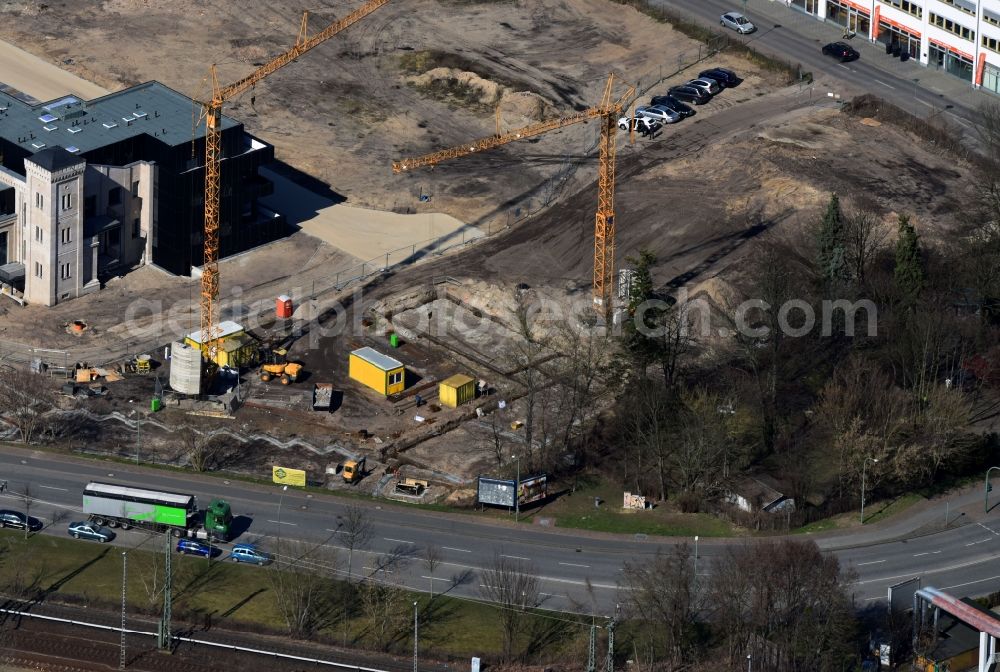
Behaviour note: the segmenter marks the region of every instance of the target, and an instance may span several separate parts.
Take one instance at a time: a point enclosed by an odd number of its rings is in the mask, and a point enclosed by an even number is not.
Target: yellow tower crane
[[[307,36],[308,12],[303,13],[298,35],[294,46],[266,63],[250,74],[224,87],[219,85],[215,64],[210,69],[212,96],[210,101],[200,102],[201,116],[205,121],[205,149],[204,254],[200,301],[200,318],[202,353],[205,360],[210,358],[211,344],[214,340],[215,306],[219,292],[219,213],[222,107],[224,103],[251,88],[257,83],[312,49],[365,17],[391,0],[370,0],[365,4],[341,19],[334,22],[312,37]]]
[[[613,286],[615,243],[615,220],[614,209],[617,118],[635,96],[635,87],[630,85],[618,99],[613,98],[614,75],[610,75],[600,105],[568,116],[530,125],[505,133],[500,133],[499,124],[495,135],[422,156],[394,161],[392,166],[395,173],[437,164],[445,161],[501,146],[515,141],[537,136],[560,128],[598,118],[601,124],[599,148],[598,201],[595,223],[593,284],[593,301],[598,310],[607,313],[611,305],[611,291]]]

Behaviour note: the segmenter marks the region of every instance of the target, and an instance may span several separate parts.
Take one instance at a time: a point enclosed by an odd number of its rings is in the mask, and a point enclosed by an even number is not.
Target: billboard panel
[[[518,504],[522,506],[545,498],[547,494],[547,475],[544,474],[521,480],[518,491]]]
[[[302,487],[306,487],[306,472],[303,470],[288,468],[277,466],[272,466],[272,479],[274,483]]]
[[[478,477],[478,499],[479,503],[513,508],[515,504],[514,500],[515,482],[513,479],[497,479],[482,477]]]

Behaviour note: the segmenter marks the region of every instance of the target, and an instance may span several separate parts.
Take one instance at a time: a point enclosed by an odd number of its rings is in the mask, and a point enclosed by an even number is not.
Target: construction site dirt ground
[[[503,351],[511,337],[511,304],[518,282],[535,288],[553,303],[589,307],[593,185],[565,198],[560,207],[455,255],[405,269],[368,284],[363,294],[343,297],[347,328],[335,331],[330,316],[321,317],[291,348],[293,358],[304,363],[308,377],[290,387],[257,382],[247,383],[248,402],[231,421],[192,417],[171,408],[152,417],[167,429],[148,428],[143,434],[144,450],[159,451],[163,460],[184,460],[178,429],[188,426],[207,434],[224,427],[254,449],[243,451],[240,463],[225,466],[265,478],[273,463],[297,463],[322,479],[326,468],[348,456],[369,456],[372,475],[360,488],[369,493],[382,484],[384,448],[406,444],[398,459],[409,475],[429,478],[439,485],[428,496],[435,500],[455,488],[466,502],[474,476],[497,471],[488,422],[465,409],[434,411],[436,384],[419,391],[429,404],[416,409],[414,391],[460,372],[499,386]],[[787,90],[719,112],[710,123],[691,124],[682,142],[652,141],[637,154],[622,157],[618,195],[618,247],[621,258],[646,247],[660,257],[654,276],[662,285],[706,293],[721,306],[743,275],[742,263],[757,240],[802,238],[834,190],[843,195],[846,208],[872,204],[890,220],[893,212],[910,213],[925,240],[938,241],[956,226],[954,203],[969,196],[968,168],[901,130],[846,115],[837,108],[814,104]],[[409,397],[388,401],[347,378],[348,352],[367,345],[401,360],[413,373]],[[152,381],[131,379],[108,385],[109,397],[72,402],[99,414],[128,413],[152,394]],[[102,424],[93,442],[129,454],[134,429],[126,421]],[[312,382],[330,382],[341,395],[335,412],[320,415],[308,410]],[[391,349],[386,334],[392,328],[404,336],[401,348]],[[853,194],[876,193],[875,202],[859,203]],[[524,415],[516,403],[507,419]],[[60,436],[73,444],[71,432]]]
[[[432,280],[450,277],[469,291],[501,304],[521,282],[569,306],[589,307],[593,254],[595,124],[577,124],[541,139],[439,165],[435,170],[394,177],[387,164],[399,155],[421,153],[495,131],[491,110],[455,82],[479,82],[450,70],[407,83],[403,63],[448,64],[527,93],[539,104],[529,109],[524,96],[500,98],[528,115],[502,116],[505,128],[598,102],[608,68],[647,84],[700,52],[696,43],[632,10],[604,0],[487,4],[418,0],[417,5],[390,3],[344,35],[259,86],[253,106],[247,99],[228,110],[255,134],[277,145],[278,157],[327,183],[350,203],[406,212],[438,210],[471,224],[512,219],[512,228],[454,254],[393,272],[365,283],[363,295],[344,293],[336,313],[317,303],[299,315],[310,325],[290,353],[304,364],[309,377],[289,388],[251,383],[248,401],[232,421],[190,416],[172,408],[149,417],[142,447],[168,460],[184,460],[179,430],[189,427],[206,434],[224,429],[247,446],[238,469],[262,476],[272,463],[296,461],[318,475],[344,454],[368,454],[378,474],[380,453],[388,444],[411,444],[402,458],[445,485],[458,486],[494,464],[480,419],[458,411],[417,409],[413,395],[393,403],[347,379],[347,353],[365,344],[398,358],[420,378],[410,390],[459,372],[496,380],[497,373],[425,338],[414,338],[393,351],[377,325],[325,333],[332,320],[372,318],[371,302],[433,287]],[[658,255],[653,278],[665,287],[724,296],[742,276],[742,264],[758,239],[800,237],[834,190],[853,208],[864,193],[881,213],[908,212],[925,240],[941,239],[954,225],[955,204],[966,200],[973,183],[967,167],[907,133],[845,115],[823,93],[828,86],[786,86],[734,56],[723,55],[710,62],[735,68],[747,80],[651,140],[619,138],[616,208],[618,266],[644,248]],[[70,64],[79,73],[111,87],[155,78],[194,96],[200,92],[191,75],[216,59],[225,81],[280,50],[297,28],[296,6],[249,13],[246,1],[160,5],[117,0],[98,6],[56,2],[43,11],[21,2],[19,19],[0,26],[0,36]],[[159,298],[197,300],[197,283],[145,269],[113,282],[99,294],[49,310],[12,308],[0,320],[4,338],[28,337],[55,349],[109,332],[128,303]],[[302,232],[280,242],[223,262],[223,299],[272,301],[276,294],[311,286],[310,279],[359,262],[357,258]],[[126,412],[147,407],[153,381],[131,379],[107,385],[109,396],[67,402],[113,422],[71,421],[61,440],[127,453],[134,431]],[[500,329],[482,335],[458,333],[453,344],[491,362],[504,338]],[[330,381],[344,395],[334,413],[317,415],[307,407],[311,384]],[[94,329],[77,338],[64,332],[64,324],[76,319],[93,322]],[[222,54],[208,35],[232,35]],[[658,45],[661,62],[649,62],[647,44]],[[239,319],[247,313],[237,305],[222,315]],[[171,36],[151,45],[143,39],[151,33]],[[313,16],[314,27],[332,18],[329,11]],[[555,206],[523,219],[547,201]]]

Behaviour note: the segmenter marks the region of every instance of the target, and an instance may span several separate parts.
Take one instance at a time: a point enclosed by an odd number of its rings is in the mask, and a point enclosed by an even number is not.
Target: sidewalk
[[[986,522],[995,518],[1000,522],[1000,510],[985,513],[984,483],[976,482],[957,490],[922,502],[884,521],[870,525],[849,527],[834,531],[818,533],[814,538],[822,550],[836,550],[883,543],[898,539],[920,536],[979,522]],[[998,508],[1000,495],[994,493],[990,500],[991,509]],[[944,519],[947,514],[947,525]]]
[[[936,68],[922,65],[914,59],[904,62],[885,53],[884,46],[879,42],[872,43],[866,37],[859,35],[847,41],[861,53],[861,57],[868,65],[911,81],[919,80],[914,84],[974,110],[985,102],[1000,102],[1000,98],[972,87],[970,83]],[[831,21],[822,21],[794,7],[788,7],[780,0],[747,0],[747,12],[751,19],[764,24],[778,24],[803,36],[816,41],[818,51],[823,44],[843,40],[843,27]]]

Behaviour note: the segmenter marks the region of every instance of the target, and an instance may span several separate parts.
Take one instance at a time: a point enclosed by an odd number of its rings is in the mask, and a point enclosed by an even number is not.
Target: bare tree
[[[524,611],[539,605],[539,582],[533,567],[524,561],[511,558],[498,551],[494,555],[490,565],[481,572],[482,584],[480,591],[483,598],[495,604],[503,635],[503,655],[505,660],[510,661],[515,641],[525,625]]]
[[[822,553],[813,541],[759,541],[731,547],[714,563],[708,598],[713,605],[713,624],[723,638],[723,648],[730,666],[743,662],[749,654],[758,668],[778,672],[834,672],[845,668],[845,663],[853,659],[854,610],[847,588],[854,579],[850,572],[842,572],[836,557]]]
[[[698,582],[694,572],[695,562],[690,549],[686,544],[680,544],[667,553],[658,550],[654,558],[633,562],[626,562],[622,573],[621,594],[627,613],[646,626],[639,635],[640,639],[647,639],[650,646],[655,648],[660,641],[666,649],[666,658],[670,664],[675,665],[689,658],[699,644],[700,633],[699,614],[701,606]]]
[[[429,580],[430,596],[433,601],[434,594],[434,573],[436,569],[440,564],[442,559],[441,548],[433,544],[428,544],[423,548],[422,558],[423,564],[429,574]]]
[[[18,431],[22,442],[29,443],[40,424],[44,413],[52,407],[53,400],[52,393],[46,377],[13,367],[6,367],[0,379],[0,412]]]
[[[384,650],[392,640],[409,622],[409,612],[406,608],[407,596],[403,588],[392,582],[371,577],[361,584],[359,589],[362,608],[367,622],[369,639],[379,650]]]
[[[347,576],[350,582],[353,578],[353,552],[365,548],[371,541],[374,530],[368,512],[364,509],[356,505],[351,505],[346,508],[340,528],[340,539],[349,552],[349,560]]]
[[[347,581],[348,587],[353,580],[353,554],[356,549],[362,549],[369,544],[373,535],[373,526],[366,510],[356,505],[352,505],[347,507],[340,526],[341,541],[348,550],[349,560],[347,574]],[[348,589],[343,591],[343,645],[347,645],[349,600],[355,596],[352,590]]]
[[[870,210],[859,210],[848,215],[844,222],[844,235],[845,255],[850,273],[858,285],[864,285],[867,271],[881,250],[885,247],[889,232],[889,228],[878,214]]]
[[[267,576],[278,610],[284,620],[289,635],[300,638],[309,638],[320,627],[331,585],[325,573],[335,562],[335,554],[324,546],[313,546],[299,542],[284,540],[275,561],[268,569]]]

